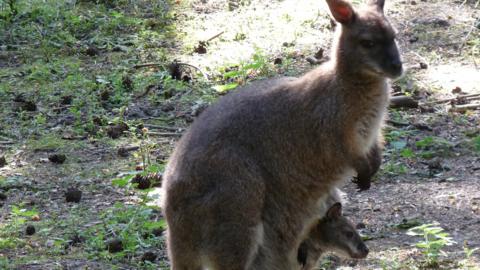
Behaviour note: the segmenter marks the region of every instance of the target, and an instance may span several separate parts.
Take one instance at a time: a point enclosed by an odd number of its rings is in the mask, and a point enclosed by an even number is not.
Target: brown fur
[[[352,176],[359,163],[363,164],[376,141],[388,101],[387,77],[397,77],[401,71],[384,66],[380,61],[391,61],[396,55],[389,55],[392,39],[393,31],[380,11],[370,4],[366,9],[354,13],[353,19],[340,26],[332,60],[299,78],[277,78],[254,83],[226,96],[202,113],[179,142],[166,168],[164,183],[164,213],[168,224],[167,237],[169,255],[174,270],[222,269],[237,270],[291,270],[298,265],[296,257],[299,245],[319,217],[318,209],[319,201],[325,200],[330,190],[346,178]],[[388,40],[388,48],[381,42],[375,53],[360,47],[359,35],[379,41]],[[328,5],[346,1],[341,0],[327,0]]]
[[[307,238],[301,244],[299,249],[297,258],[302,270],[310,270],[314,268],[323,253],[328,252],[332,252],[345,257],[361,259],[367,256],[369,251],[352,223],[341,214],[341,203],[334,203],[328,210],[325,216],[318,221],[309,233]]]

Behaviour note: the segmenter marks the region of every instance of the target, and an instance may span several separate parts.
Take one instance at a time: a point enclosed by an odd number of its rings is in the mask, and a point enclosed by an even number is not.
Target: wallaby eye
[[[374,47],[375,46],[375,42],[371,40],[363,39],[364,40],[360,40],[360,45],[365,48],[370,49]]]

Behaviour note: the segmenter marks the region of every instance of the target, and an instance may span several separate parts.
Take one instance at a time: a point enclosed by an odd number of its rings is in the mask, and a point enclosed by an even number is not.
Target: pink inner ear
[[[347,6],[338,6],[336,10],[338,14],[342,17],[342,19],[346,21],[350,20],[352,13],[351,8]]]

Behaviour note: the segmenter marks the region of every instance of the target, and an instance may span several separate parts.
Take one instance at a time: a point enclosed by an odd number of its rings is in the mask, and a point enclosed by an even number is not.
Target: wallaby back
[[[319,206],[323,204],[332,188],[355,174],[355,170],[368,163],[368,154],[376,143],[388,100],[387,77],[393,77],[400,73],[384,63],[395,62],[391,50],[384,48],[384,44],[393,42],[388,34],[377,36],[377,30],[386,28],[384,32],[393,33],[380,8],[383,3],[372,1],[362,10],[354,10],[347,1],[340,0],[327,0],[332,14],[342,25],[338,30],[332,60],[298,79],[280,78],[254,83],[224,97],[202,113],[178,143],[164,174],[164,213],[168,224],[167,235],[168,250],[173,269],[228,269],[232,270],[265,269],[291,270],[297,266],[298,247],[319,217]],[[365,35],[372,39],[374,46],[364,46]],[[374,59],[370,49],[378,51],[377,58],[384,58],[383,62]],[[342,20],[336,13],[347,16]]]
[[[313,269],[324,252],[333,252],[343,257],[360,259],[366,257],[369,251],[357,231],[354,225],[346,218],[341,213],[341,203],[335,203],[328,210],[325,217],[321,218],[308,235],[307,239],[301,243],[298,254],[298,261],[302,266],[301,270],[308,270]]]

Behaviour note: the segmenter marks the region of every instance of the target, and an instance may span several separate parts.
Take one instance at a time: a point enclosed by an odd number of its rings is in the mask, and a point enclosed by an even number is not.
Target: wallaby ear
[[[354,12],[352,7],[350,3],[344,0],[326,0],[326,1],[333,16],[335,20],[342,24],[348,24],[352,22],[354,17]]]
[[[341,203],[338,202],[336,203],[330,207],[329,211],[328,209],[326,216],[328,216],[326,217],[332,219],[340,217],[342,214],[342,207]]]
[[[383,13],[385,0],[368,0],[367,3],[368,5],[376,7],[377,9],[378,10]]]

